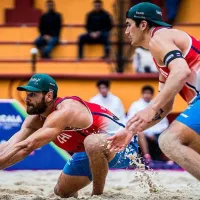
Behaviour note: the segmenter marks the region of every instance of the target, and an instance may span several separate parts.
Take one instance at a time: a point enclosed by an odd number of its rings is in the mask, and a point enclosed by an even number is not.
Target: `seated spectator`
[[[158,71],[155,65],[152,57],[150,52],[148,52],[150,51],[141,47],[139,47],[135,49],[135,51],[133,59],[133,66],[135,71],[139,73],[158,73]]]
[[[142,133],[139,134],[144,134],[144,136],[140,136],[144,139],[140,142],[139,140],[139,144],[141,148],[141,150],[144,155],[144,156],[148,161],[152,159],[151,158],[154,160],[162,160],[162,154],[160,149],[158,145],[158,138],[159,136],[169,125],[167,118],[164,118],[164,119],[154,126],[146,130]],[[134,114],[143,109],[146,108],[152,99],[154,94],[154,90],[152,86],[147,85],[142,88],[142,97],[137,101],[132,103],[132,104],[129,109],[127,117],[128,119],[129,120]],[[146,141],[144,141],[145,140],[146,138]]]
[[[83,45],[87,43],[88,44],[103,44],[104,46],[104,54],[103,58],[108,58],[110,53],[110,47],[109,34],[112,28],[112,22],[111,17],[108,12],[105,11],[102,7],[102,1],[100,0],[95,0],[94,3],[94,9],[90,12],[87,14],[86,25],[87,33],[84,34],[80,36],[79,41],[79,48],[78,55],[79,59],[82,59],[83,57]]]
[[[53,0],[47,0],[46,3],[47,12],[41,16],[39,24],[39,29],[40,35],[34,42],[36,46],[39,50],[42,58],[50,58],[50,54],[53,49],[59,42],[59,38],[61,29],[62,19],[61,14],[55,11],[55,4]]]
[[[98,104],[102,106],[103,106],[108,109],[119,118],[124,122],[125,122],[125,112],[124,107],[119,97],[118,97],[114,95],[109,91],[110,89],[110,81],[108,80],[99,80],[96,85],[99,91],[99,93],[90,99],[90,102]]]

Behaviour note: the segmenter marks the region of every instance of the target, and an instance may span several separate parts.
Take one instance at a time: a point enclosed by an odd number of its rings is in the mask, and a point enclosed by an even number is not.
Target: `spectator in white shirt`
[[[99,80],[96,84],[99,91],[99,93],[90,99],[90,102],[98,104],[102,106],[103,106],[108,109],[119,118],[123,121],[121,122],[125,122],[125,110],[123,105],[122,102],[119,97],[116,96],[109,91],[110,89],[110,81],[105,79],[103,80]]]
[[[151,159],[151,156],[153,160],[160,160],[161,152],[158,146],[158,145],[157,141],[159,136],[169,125],[168,119],[166,118],[164,118],[164,119],[154,126],[146,130],[142,133],[140,134],[144,134],[142,144],[140,144],[141,149],[143,154],[146,159]],[[129,109],[127,117],[128,120],[136,113],[141,110],[147,107],[148,105],[152,99],[154,94],[154,90],[152,86],[147,85],[143,87],[141,93],[142,93],[142,97],[137,101],[132,103],[132,104]],[[144,141],[145,139],[145,137],[147,141]],[[148,145],[148,146],[145,145],[149,144]]]
[[[151,53],[149,52],[150,51],[141,47],[137,47],[135,50],[135,52],[133,58],[133,66],[135,71],[139,73],[158,73],[158,71],[156,65],[154,63]]]

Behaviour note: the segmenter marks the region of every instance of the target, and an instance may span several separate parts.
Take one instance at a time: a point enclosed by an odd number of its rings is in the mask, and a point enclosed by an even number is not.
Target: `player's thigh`
[[[179,144],[188,146],[190,147],[199,153],[200,153],[200,136],[196,131],[186,124],[177,120],[175,120],[169,127],[169,128],[164,131],[161,135],[159,139],[159,141],[165,140],[164,141],[165,144],[169,144],[169,146],[174,144],[179,145]]]
[[[63,173],[61,173],[56,186],[56,191],[60,194],[69,195],[67,196],[72,196],[78,192],[78,191],[86,186],[91,182],[87,176],[73,176],[66,174],[62,172]]]

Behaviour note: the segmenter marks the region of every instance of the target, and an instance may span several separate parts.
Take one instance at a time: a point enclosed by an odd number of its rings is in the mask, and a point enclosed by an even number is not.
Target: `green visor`
[[[21,86],[17,87],[17,90],[22,91],[35,92],[44,92],[42,90],[32,86]]]

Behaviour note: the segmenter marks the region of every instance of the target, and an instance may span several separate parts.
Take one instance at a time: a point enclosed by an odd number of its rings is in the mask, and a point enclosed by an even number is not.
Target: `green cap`
[[[160,7],[154,4],[147,2],[144,2],[137,4],[129,9],[126,15],[127,18],[136,19],[142,19],[154,22],[156,24],[157,24],[161,26],[167,27],[171,27],[173,25],[166,24],[168,23],[163,22],[162,17],[162,12]]]
[[[57,94],[58,88],[55,80],[50,76],[46,74],[34,74],[30,79],[26,86],[21,86],[17,87],[17,90],[21,91],[38,92],[46,92],[53,91],[54,94]]]

